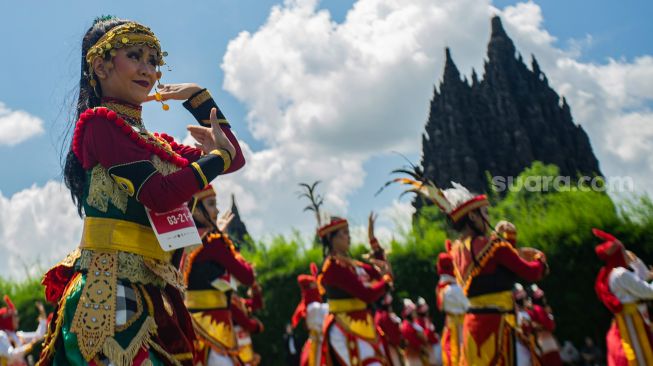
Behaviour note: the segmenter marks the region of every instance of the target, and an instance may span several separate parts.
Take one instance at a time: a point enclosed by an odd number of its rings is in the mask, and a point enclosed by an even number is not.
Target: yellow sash
[[[111,251],[123,251],[166,262],[170,260],[172,254],[165,251],[161,248],[152,228],[128,221],[115,219],[92,217],[86,217],[84,220],[84,226],[80,248],[96,250]]]

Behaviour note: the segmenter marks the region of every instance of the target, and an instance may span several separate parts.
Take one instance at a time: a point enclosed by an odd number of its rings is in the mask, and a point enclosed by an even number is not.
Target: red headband
[[[205,198],[210,197],[214,197],[216,196],[216,192],[212,184],[210,184],[200,191],[196,193],[195,193],[193,197],[199,201],[203,200]]]
[[[462,218],[469,213],[474,210],[485,206],[489,206],[489,202],[486,195],[482,194],[475,197],[469,200],[457,208],[452,211],[449,215],[453,222],[458,222]]]
[[[317,233],[320,238],[324,238],[325,236],[342,228],[344,228],[348,226],[348,221],[345,219],[336,219],[318,229]]]

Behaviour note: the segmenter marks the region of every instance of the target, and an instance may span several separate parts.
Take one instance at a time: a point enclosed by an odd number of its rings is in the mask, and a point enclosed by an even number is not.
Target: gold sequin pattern
[[[111,203],[123,213],[127,211],[128,193],[121,189],[115,181],[111,177],[106,169],[99,164],[92,169],[90,179],[88,197],[87,195],[86,203],[90,206],[97,209],[102,212],[106,213],[108,210],[108,203]]]
[[[193,109],[195,109],[202,105],[203,103],[212,98],[210,92],[206,89],[199,94],[194,97],[190,100],[189,99],[189,103]]]
[[[104,55],[112,50],[135,45],[144,45],[156,49],[160,57],[159,65],[164,65],[163,56],[167,56],[165,52],[161,52],[161,47],[158,39],[149,28],[134,22],[130,22],[114,27],[107,32],[87,51],[86,58],[86,62],[90,65],[96,57],[104,57]]]
[[[132,283],[145,284],[145,285],[150,284],[159,287],[164,287],[166,282],[160,277],[149,269],[144,263],[144,259],[141,255],[119,251],[117,253],[118,260],[117,273],[117,278],[126,280]],[[91,260],[94,254],[93,250],[84,249],[77,264],[78,270],[83,271],[89,270]]]
[[[147,258],[143,258],[143,262],[146,267],[159,278],[160,278],[168,284],[176,288],[181,291],[185,291],[185,287],[182,274],[172,264],[153,259]]]
[[[142,115],[142,111],[140,108],[132,107],[119,103],[106,102],[101,104],[102,106],[114,111],[119,114],[126,116],[137,121],[138,121],[142,121],[141,115]],[[141,126],[136,126],[142,128],[142,122],[141,122]]]
[[[163,175],[164,176],[166,176],[176,172],[180,170],[181,168],[177,166],[172,163],[162,160],[159,156],[155,155],[153,155],[151,160],[157,171]]]
[[[92,360],[97,353],[101,351],[106,339],[114,336],[115,329],[116,285],[117,252],[95,251],[91,259],[82,293],[72,321],[71,332],[77,335],[79,350],[86,361]]]

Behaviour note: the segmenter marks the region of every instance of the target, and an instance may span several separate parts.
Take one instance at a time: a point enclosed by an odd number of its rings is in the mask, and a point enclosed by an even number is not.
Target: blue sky
[[[60,2],[45,2],[34,12],[34,5],[28,2],[7,2],[0,5],[0,33],[14,36],[4,38],[5,57],[0,58],[0,69],[5,70],[0,76],[0,100],[12,109],[22,109],[43,119],[48,133],[14,147],[0,147],[0,155],[13,157],[5,161],[8,174],[0,185],[3,194],[10,195],[35,183],[40,185],[51,179],[58,179],[60,174],[58,162],[61,134],[64,130],[68,108],[64,98],[73,98],[71,91],[78,79],[78,55],[81,36],[94,17],[103,14],[111,14],[140,21],[154,29],[170,54],[168,61],[174,71],[165,74],[165,81],[194,81],[211,89],[234,124],[239,136],[257,149],[261,146],[238,121],[243,121],[246,113],[244,106],[220,88],[224,76],[218,66],[229,40],[243,30],[254,31],[266,20],[271,7],[281,1],[257,0],[223,1],[195,1],[191,7],[175,1],[162,1],[153,6],[149,3],[124,1],[100,2],[68,1],[64,10]],[[544,25],[564,48],[573,40],[584,40],[589,34],[594,41],[584,49],[582,60],[602,63],[608,58],[629,58],[653,53],[653,44],[644,38],[653,34],[653,23],[649,20],[653,12],[653,3],[645,1],[618,2],[610,1],[537,1],[545,16]],[[346,0],[321,1],[320,7],[330,11],[334,20],[341,23],[354,1]],[[160,129],[181,134],[183,127],[170,121],[182,114],[181,110],[169,113],[159,112],[157,106],[149,106],[156,118],[161,118]],[[499,8],[518,3],[510,0],[500,0],[492,2]],[[375,174],[368,179],[376,182],[385,175],[384,171],[380,176]],[[373,172],[376,164],[372,160],[367,167],[367,172]]]
[[[36,12],[31,2],[3,2],[0,6],[0,33],[13,36],[3,38],[4,56],[0,60],[0,100],[13,110],[24,110],[44,120],[47,133],[13,147],[0,146],[0,155],[12,157],[2,163],[6,176],[0,182],[0,191],[5,195],[11,195],[35,183],[41,185],[51,179],[60,179],[59,158],[60,136],[64,129],[69,109],[64,98],[73,98],[71,91],[78,79],[79,44],[84,31],[99,14],[111,14],[140,21],[155,31],[170,54],[167,60],[174,71],[165,73],[164,81],[193,81],[210,88],[229,118],[233,121],[238,135],[256,149],[262,146],[239,121],[244,121],[246,113],[244,106],[221,88],[223,75],[218,65],[230,40],[243,30],[254,31],[268,18],[270,8],[281,1],[257,0],[194,1],[191,7],[175,1],[162,1],[155,3],[121,1],[103,2],[67,1],[64,9],[61,2],[43,2]],[[653,3],[646,1],[556,1],[536,2],[543,10],[545,28],[557,38],[561,47],[568,47],[571,40],[584,40],[589,34],[594,41],[584,49],[581,60],[600,63],[609,58],[632,58],[646,54],[653,54],[653,43],[648,39],[653,33]],[[149,122],[152,129],[182,134],[184,125],[171,122],[184,117],[181,108],[169,113],[160,112],[158,106],[146,106],[148,116],[155,115],[158,123]],[[341,22],[354,1],[348,0],[320,1],[320,8],[328,9],[335,21]],[[366,191],[386,176],[386,170],[377,174],[374,158],[365,168],[370,175],[362,190]],[[493,4],[500,8],[518,3],[510,0],[496,0]],[[361,205],[367,200],[361,197]]]
[[[296,200],[288,192],[296,191],[293,179],[323,179],[335,195],[328,199],[335,214],[344,210],[353,221],[361,225],[370,209],[383,210],[393,205],[399,190],[392,189],[375,198],[373,194],[388,177],[388,172],[404,162],[390,151],[400,150],[416,162],[419,158],[419,135],[423,127],[433,86],[440,81],[444,46],[450,46],[463,74],[482,64],[489,27],[489,5],[498,9],[511,36],[524,56],[534,52],[555,87],[570,100],[575,120],[588,130],[605,174],[624,175],[636,170],[640,181],[650,183],[652,162],[641,156],[651,151],[646,132],[653,121],[650,86],[653,25],[653,4],[649,1],[561,1],[521,2],[509,0],[430,0],[405,0],[407,5],[462,18],[458,24],[448,25],[425,21],[422,28],[431,29],[432,40],[416,37],[415,57],[400,58],[406,39],[394,43],[392,31],[386,34],[382,24],[391,17],[412,16],[390,0],[323,0],[314,8],[310,0],[275,1],[265,0],[220,0],[184,2],[172,1],[146,2],[123,1],[101,2],[75,1],[39,3],[37,10],[32,2],[0,2],[0,32],[3,36],[0,79],[0,104],[12,111],[22,110],[43,121],[44,132],[12,147],[1,143],[0,210],[23,210],[19,219],[50,222],[48,217],[39,217],[36,206],[23,205],[15,194],[36,185],[35,198],[48,181],[61,181],[59,157],[75,85],[79,78],[79,49],[82,35],[97,15],[110,14],[138,21],[153,29],[169,54],[162,82],[196,82],[210,89],[241,140],[246,143],[254,156],[248,172],[224,180],[228,192],[240,192],[239,202],[243,202],[244,220],[262,232],[288,232],[290,227],[310,228],[312,223],[282,209],[302,211],[295,201],[287,208],[267,197],[285,191],[288,202]],[[306,80],[294,75],[268,75],[298,62],[313,57],[306,49],[313,46],[328,53],[298,65],[306,69],[317,63],[322,69],[306,70],[306,77],[325,78],[324,90],[335,85],[343,92],[325,93],[325,106],[291,93]],[[345,125],[334,131],[327,129],[341,121],[321,125],[314,121],[275,115],[293,109],[268,105],[285,97],[275,86],[288,80],[297,84],[286,89],[290,106],[300,106],[293,112],[341,106]],[[157,104],[145,105],[144,119],[151,131],[165,131],[183,139],[190,117],[178,102],[166,113]],[[299,159],[288,142],[260,129],[268,125],[309,140],[312,151],[306,156],[332,161],[317,168],[280,159],[281,168],[272,168],[275,154],[288,154],[288,159]],[[374,123],[378,115],[364,111],[378,106],[386,112],[399,111],[407,116],[405,122],[399,114],[395,124]],[[320,74],[324,69],[338,70],[338,61],[345,65],[355,64],[339,83],[329,79],[335,72]],[[404,88],[407,94],[420,96],[407,110],[401,101],[402,91],[383,94],[390,87]],[[630,123],[631,129],[611,138],[611,129],[623,123]],[[406,25],[421,18],[398,23],[397,37],[414,30]],[[331,27],[320,28],[320,10],[328,10]],[[323,136],[313,136],[302,130],[304,126],[318,126]],[[380,53],[373,34],[377,31],[388,39],[387,47],[382,41]],[[359,70],[380,65],[382,72],[372,77]],[[365,66],[356,55],[359,50],[375,61]],[[0,237],[16,229],[0,223]],[[295,21],[305,27],[288,30],[283,25]],[[331,133],[342,136],[342,146],[330,141]],[[302,35],[311,33],[315,44],[302,42]],[[279,19],[270,19],[272,6],[278,6]],[[615,100],[620,103],[605,110],[597,107]],[[469,16],[454,9],[468,3]],[[280,42],[285,49],[271,48],[266,42]],[[350,20],[346,17],[355,3],[359,8]],[[403,136],[395,130],[397,123],[411,136]],[[392,78],[405,71],[407,83]],[[347,103],[337,100],[340,93],[352,100]],[[265,86],[270,93],[249,92]],[[366,88],[351,96],[347,89]],[[68,209],[67,200],[52,200]],[[364,26],[359,36],[350,30]],[[377,23],[367,24],[363,13]],[[394,53],[399,62],[385,59]],[[350,128],[360,135],[348,136]],[[252,184],[255,179],[271,183]],[[360,114],[350,104],[361,106]],[[274,178],[288,174],[288,180]],[[221,63],[231,71],[226,75]]]

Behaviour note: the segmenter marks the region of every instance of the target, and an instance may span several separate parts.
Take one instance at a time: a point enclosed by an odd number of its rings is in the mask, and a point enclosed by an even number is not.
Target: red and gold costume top
[[[240,255],[227,235],[219,232],[208,232],[203,235],[202,245],[194,248],[187,249],[182,259],[182,270],[187,290],[184,302],[191,315],[195,332],[199,341],[196,346],[196,350],[200,357],[197,361],[205,364],[209,348],[220,354],[230,354],[235,357],[237,350],[237,337],[234,326],[232,297],[238,282],[248,287],[254,283],[255,277],[253,267]],[[205,194],[211,190],[205,190],[199,194]]]
[[[76,348],[88,364],[102,353],[115,365],[136,363],[135,358],[119,356],[117,352],[124,352],[115,339],[122,339],[123,324],[137,325],[140,330],[130,346],[133,351],[144,350],[149,338],[156,336],[160,354],[174,355],[184,362],[190,362],[192,357],[193,328],[182,298],[183,278],[170,261],[172,253],[162,250],[147,217],[146,208],[156,212],[165,212],[187,204],[191,197],[218,175],[237,170],[245,164],[237,141],[225,122],[221,127],[236,149],[234,157],[225,150],[216,150],[206,154],[197,149],[176,143],[171,136],[148,133],[142,121],[140,107],[116,99],[104,98],[101,106],[81,112],[75,127],[71,149],[87,175],[82,200],[85,217],[80,247],[47,273],[43,280],[48,301],[58,303],[63,314],[58,312],[41,357],[43,363],[61,354],[59,336],[68,331],[61,331],[63,324],[76,334]],[[136,303],[135,315],[130,319],[116,318],[119,298],[119,288],[127,288],[127,283],[133,291],[127,304]],[[209,114],[205,109],[216,104],[211,98],[189,105],[202,95],[210,95],[204,89],[186,102],[191,113],[202,123],[201,115],[208,119]],[[109,352],[107,344],[115,345]],[[74,316],[67,315],[74,310]]]
[[[518,278],[528,281],[538,281],[544,274],[546,266],[543,256],[528,260],[522,258],[517,250],[511,243],[497,239],[492,240],[483,236],[479,236],[465,241],[456,240],[452,245],[450,252],[454,265],[454,270],[456,278],[466,296],[471,297],[498,292],[511,291],[514,284]]]
[[[156,212],[165,212],[182,205],[218,175],[238,170],[244,165],[244,159],[238,143],[227,122],[220,126],[236,149],[236,153],[233,157],[225,150],[215,150],[207,155],[195,148],[176,143],[172,137],[165,134],[152,134],[145,129],[141,117],[141,107],[111,98],[103,98],[101,107],[90,109],[81,114],[75,128],[72,148],[75,155],[87,172],[86,190],[83,198],[85,216],[123,220],[149,226],[144,207],[148,207]],[[216,106],[208,91],[203,90],[192,97],[184,104],[202,125],[210,114],[206,110]],[[193,102],[199,98],[203,103]]]
[[[226,234],[214,232],[204,236],[202,245],[192,250],[183,261],[182,269],[184,273],[184,278],[189,291],[196,290],[210,290],[222,288],[226,291],[230,291],[234,289],[228,286],[232,277],[240,283],[249,287],[254,283],[255,277],[253,268],[242,256],[235,248],[234,244]]]
[[[370,304],[378,300],[387,291],[388,285],[392,283],[392,279],[388,275],[382,276],[372,265],[355,260],[347,257],[331,255],[324,262],[322,270],[319,280],[320,285],[326,290],[326,295],[331,305],[332,300],[355,299],[361,300],[364,304]]]
[[[366,308],[366,304],[370,304],[378,300],[386,291],[388,286],[393,282],[390,275],[383,276],[371,265],[358,261],[346,256],[331,254],[325,260],[322,267],[322,272],[318,277],[318,285],[326,291],[326,295],[329,301],[331,312],[335,299],[343,304],[345,299],[360,299],[359,307]],[[317,234],[321,239],[339,230],[348,228],[348,223],[346,219],[332,218],[330,222],[319,228]],[[385,255],[377,240],[373,237],[370,244],[373,249],[373,255],[376,259],[385,260]]]

